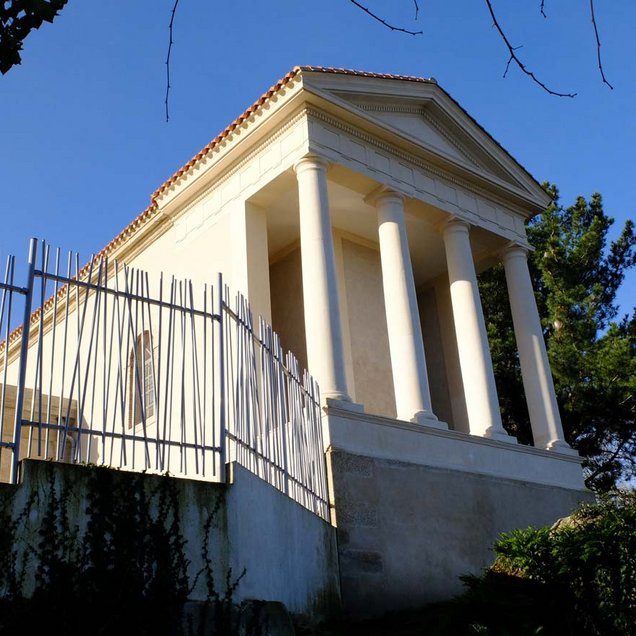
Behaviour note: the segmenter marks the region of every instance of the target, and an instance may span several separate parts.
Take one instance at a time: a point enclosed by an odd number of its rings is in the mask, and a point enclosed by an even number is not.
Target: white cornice
[[[210,192],[205,188],[213,184],[215,189],[219,188],[249,164],[256,157],[281,138],[289,130],[307,116],[307,111],[303,106],[287,120],[284,124],[274,129],[271,135],[262,138],[261,142],[254,145],[248,150],[243,151],[237,154],[233,161],[222,162],[218,161],[211,165],[205,172],[182,184],[182,188],[176,191],[172,197],[161,205],[160,209],[173,218],[177,218],[188,211]]]
[[[487,179],[481,174],[469,168],[447,160],[437,161],[437,165],[431,161],[437,158],[429,149],[415,147],[412,143],[413,152],[405,151],[402,145],[391,143],[377,136],[368,133],[337,118],[319,109],[309,107],[308,114],[318,120],[322,121],[332,127],[388,153],[410,163],[432,178],[441,179],[478,195],[494,201],[527,218],[528,210],[533,208],[536,204],[526,192],[514,189],[508,184],[502,184],[492,178]],[[511,195],[515,198],[511,202]]]

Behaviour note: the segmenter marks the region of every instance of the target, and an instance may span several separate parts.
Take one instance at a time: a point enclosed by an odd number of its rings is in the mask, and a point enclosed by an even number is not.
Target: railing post
[[[227,424],[225,390],[225,373],[226,359],[224,336],[224,327],[225,323],[224,316],[225,311],[224,300],[224,286],[222,273],[219,272],[218,276],[217,287],[219,336],[218,345],[219,375],[219,419],[220,477],[221,483],[226,483],[227,439],[226,428]]]
[[[30,242],[29,250],[27,280],[22,328],[22,333],[18,373],[18,383],[16,397],[13,446],[13,453],[10,479],[10,483],[17,483],[22,421],[22,412],[24,403],[26,371],[30,332],[30,320],[32,305],[38,239],[32,238]]]

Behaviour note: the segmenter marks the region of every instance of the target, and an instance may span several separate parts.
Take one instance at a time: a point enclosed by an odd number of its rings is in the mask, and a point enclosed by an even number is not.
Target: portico
[[[270,248],[267,267],[257,267],[262,285],[272,286],[273,325],[284,341],[294,341],[298,356],[303,359],[297,343],[302,340],[309,369],[318,380],[326,405],[412,422],[427,427],[462,430],[476,436],[515,443],[502,427],[496,387],[477,282],[476,260],[493,262],[494,257],[504,262],[510,289],[510,298],[534,434],[538,447],[569,451],[563,435],[525,256],[528,246],[512,242],[460,217],[435,208],[384,184],[347,174],[349,170],[315,153],[309,153],[293,164],[294,180],[287,178],[284,187],[297,189],[297,210],[284,217],[297,215],[297,229],[289,231],[282,259]],[[302,332],[278,319],[273,289],[280,295],[279,278],[291,278],[294,267],[302,282]],[[280,203],[274,202],[263,208],[267,225],[260,230],[274,244],[280,235]],[[356,367],[353,362],[366,354],[359,347],[371,345],[383,351],[388,359],[376,364],[377,369]],[[462,401],[466,422],[455,416],[446,396],[457,387],[458,378],[462,396],[454,395],[454,402]],[[390,392],[393,393],[367,406],[364,393]],[[356,329],[371,332],[365,345],[356,337]],[[390,377],[380,380],[372,374],[377,370]],[[292,195],[278,196],[287,206]],[[424,339],[429,339],[432,352],[427,354]],[[288,305],[301,302],[287,297],[284,305]],[[365,287],[379,278],[379,287]],[[288,254],[298,253],[292,265]],[[427,253],[419,253],[419,240]],[[357,287],[367,289],[362,298]],[[348,184],[357,178],[355,190]],[[436,401],[444,417],[436,413]],[[436,362],[427,365],[427,355]],[[451,301],[444,307],[445,294]],[[364,304],[370,299],[368,314]]]

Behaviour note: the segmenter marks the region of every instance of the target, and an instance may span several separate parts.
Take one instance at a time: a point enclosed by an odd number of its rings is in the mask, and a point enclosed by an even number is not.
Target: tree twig
[[[607,470],[611,463],[616,460],[623,448],[628,441],[628,439],[623,439],[618,445],[608,458],[601,460],[602,463],[596,467],[586,479],[585,478],[586,485],[592,482],[598,475]]]
[[[417,21],[419,12],[419,7],[418,2],[417,0],[413,0],[415,11],[415,13],[414,20]]]
[[[356,0],[348,0],[354,5],[374,19],[379,22],[392,31],[396,31],[404,33],[411,35],[422,35],[423,31],[415,31],[409,30],[405,28],[396,26],[389,23],[366,7],[361,4]],[[417,9],[419,8],[415,2]]]
[[[173,43],[173,30],[174,20],[179,0],[175,0],[171,13],[171,16],[169,24],[169,43],[166,62],[166,87],[165,106],[166,122],[169,122],[169,94],[171,85],[170,84],[170,65],[171,51]]]
[[[547,18],[547,16],[544,10],[545,0],[541,0],[540,7],[540,11],[541,15],[545,18]]]
[[[563,93],[555,91],[546,86],[546,84],[539,80],[535,74],[527,68],[517,55],[515,51],[522,47],[513,47],[507,37],[500,25],[496,17],[490,0],[485,0],[487,6],[493,21],[493,25],[497,30],[501,38],[507,47],[510,55],[504,75],[504,78],[507,73],[510,65],[513,61],[521,71],[528,76],[545,91],[550,94],[555,96],[572,98],[576,96],[576,93]]]
[[[591,18],[594,30],[595,37],[597,46],[597,58],[599,70],[603,81],[612,91],[614,87],[608,82],[605,76],[601,58],[601,44],[595,18],[594,5],[594,0],[590,0],[590,8]]]

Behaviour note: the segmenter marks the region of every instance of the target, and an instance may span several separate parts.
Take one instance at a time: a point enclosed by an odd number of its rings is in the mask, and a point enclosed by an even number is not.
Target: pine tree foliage
[[[580,196],[572,207],[561,207],[555,186],[543,184],[554,199],[553,204],[529,224],[528,235],[534,250],[528,259],[552,371],[566,440],[584,456],[587,486],[598,491],[610,490],[619,482],[636,476],[636,308],[630,308],[631,315],[619,316],[616,295],[627,271],[636,265],[636,237],[633,221],[627,220],[617,240],[610,241],[608,235],[614,221],[604,212],[600,193],[594,193],[589,201]],[[503,267],[499,266],[481,274],[480,285],[505,428],[523,443],[531,443],[532,438],[525,400],[518,399],[523,389],[504,277]]]

